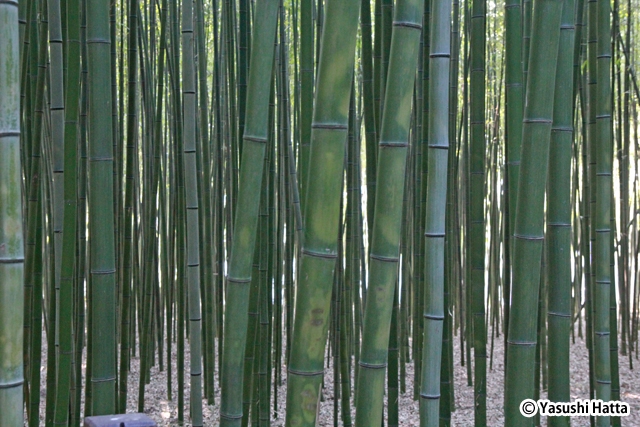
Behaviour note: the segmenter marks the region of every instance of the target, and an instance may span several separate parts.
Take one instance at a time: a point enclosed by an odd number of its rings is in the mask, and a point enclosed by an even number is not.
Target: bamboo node
[[[114,274],[116,273],[116,269],[114,268],[115,269],[97,270],[92,270],[91,269],[90,274],[97,275],[105,275]]]
[[[440,399],[441,395],[440,394],[434,395],[424,393],[420,393],[420,397],[423,399],[432,400],[436,400]]]
[[[254,142],[265,144],[267,143],[267,138],[255,136],[248,135],[244,135],[242,140]]]
[[[331,259],[335,259],[337,258],[337,254],[333,253],[325,253],[314,251],[307,249],[302,249],[302,253],[309,256],[313,257]]]
[[[536,346],[537,344],[537,342],[533,341],[517,341],[509,340],[507,341],[508,345],[519,346]]]
[[[551,316],[563,318],[571,318],[571,315],[569,314],[562,313],[550,311],[548,311],[548,315]]]
[[[222,419],[233,420],[242,419],[244,415],[240,414],[229,414],[221,413],[220,416]]]
[[[86,43],[89,44],[109,44],[110,46],[111,42],[110,39],[95,38],[93,39],[87,39]]]
[[[251,282],[251,278],[237,278],[227,277],[227,281],[233,283],[244,284],[249,283]]]
[[[386,141],[388,142],[380,142],[379,145],[380,148],[404,148],[409,146],[409,142],[390,142]]]
[[[551,119],[537,118],[526,118],[524,119],[523,120],[523,124],[552,124],[552,120]]]
[[[534,241],[543,241],[545,237],[541,236],[531,236],[514,233],[513,237],[517,239],[527,240]]]
[[[1,132],[0,133],[0,138],[11,137],[20,137],[21,133],[18,131],[3,131]],[[2,4],[2,1],[4,0],[0,0],[0,4]]]
[[[348,129],[347,125],[340,124],[320,123],[312,123],[312,129],[336,130],[346,130]]]
[[[552,132],[573,132],[573,127],[560,126],[558,127],[554,127],[552,128]]]
[[[359,361],[358,364],[360,367],[372,369],[383,369],[387,367],[387,365],[386,363],[382,364],[374,364],[361,361]]]
[[[0,389],[7,389],[19,387],[23,385],[24,383],[24,379],[22,379],[20,380],[8,383],[0,384]],[[0,2],[1,4],[1,0]]]
[[[98,383],[114,381],[116,380],[116,377],[114,376],[110,376],[112,377],[100,378],[91,378],[91,383]]]
[[[374,254],[370,254],[370,258],[376,260],[383,262],[395,262],[395,263],[399,262],[399,257],[393,257],[378,255]]]
[[[16,258],[0,258],[0,264],[17,264],[24,263],[24,257],[20,257]],[[0,248],[2,248],[1,245]]]
[[[307,376],[307,377],[323,375],[324,371],[323,370],[319,371],[300,371],[289,368],[288,367],[287,371],[289,374],[301,376]]]
[[[412,29],[422,30],[422,25],[417,23],[404,21],[394,21],[392,26],[400,27],[404,27]]]

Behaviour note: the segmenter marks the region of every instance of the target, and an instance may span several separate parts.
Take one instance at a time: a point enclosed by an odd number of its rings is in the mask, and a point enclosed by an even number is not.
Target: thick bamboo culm
[[[0,240],[2,247],[0,254],[0,340],[2,344],[2,362],[0,370],[0,411],[3,415],[0,419],[0,425],[4,427],[23,425],[23,385],[25,379],[23,365],[23,306],[24,242],[22,220],[22,199],[20,138],[21,134],[20,119],[20,82],[18,10],[18,2],[9,1],[0,4],[0,66],[3,71],[0,78],[0,168]]]

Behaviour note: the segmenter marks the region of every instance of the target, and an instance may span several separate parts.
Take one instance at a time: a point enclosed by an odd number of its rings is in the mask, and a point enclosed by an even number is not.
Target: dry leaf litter
[[[173,400],[167,399],[167,372],[159,370],[157,365],[151,368],[150,383],[145,388],[145,413],[160,426],[178,426],[177,405],[176,346],[172,345],[172,364],[173,370],[172,386]],[[495,337],[493,353],[493,367],[487,371],[487,426],[502,426],[504,422],[503,401],[504,379],[504,349],[503,336]],[[473,402],[473,387],[467,385],[467,367],[461,365],[460,342],[459,337],[454,337],[454,374],[455,410],[452,414],[451,427],[470,427],[474,425]],[[630,404],[630,416],[622,418],[622,427],[640,427],[640,362],[634,354],[634,369],[630,370],[629,357],[619,354],[621,400]],[[575,343],[571,345],[571,399],[589,399],[588,373],[588,356],[584,341],[576,335]],[[419,403],[413,400],[413,363],[407,363],[406,393],[399,393],[399,426],[419,427]],[[319,409],[318,426],[333,426],[334,395],[333,390],[333,370],[331,362],[325,372],[323,398]],[[271,425],[275,427],[284,426],[286,391],[286,367],[282,366],[283,384],[278,387],[278,412],[274,411],[273,388],[271,398]],[[138,357],[131,359],[131,370],[128,381],[128,412],[137,412],[139,361]],[[219,426],[219,399],[220,393],[217,368],[215,374],[215,404],[209,406],[203,398],[203,418],[205,426]],[[46,352],[46,338],[43,333],[40,405],[40,424],[44,425],[45,408]],[[190,427],[189,412],[189,352],[185,346],[185,426]],[[588,417],[576,417],[571,420],[572,427],[590,426]],[[355,408],[352,396],[352,418],[355,422]],[[541,425],[547,426],[546,417],[541,417]],[[384,417],[386,421],[387,404],[385,395]],[[540,398],[546,398],[545,390]],[[83,354],[83,368],[86,360]],[[343,425],[340,418],[337,425]]]

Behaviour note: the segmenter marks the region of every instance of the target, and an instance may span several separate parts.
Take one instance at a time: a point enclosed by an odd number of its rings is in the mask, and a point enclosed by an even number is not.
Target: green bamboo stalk
[[[375,84],[372,59],[371,10],[371,0],[362,0],[360,17],[362,38],[361,42],[362,84],[363,110],[365,126],[366,146],[366,169],[367,200],[367,217],[370,225],[373,217],[374,204],[375,198],[377,142],[377,136],[376,132],[377,126],[375,121],[380,112],[375,111],[374,94],[374,88]]]
[[[523,84],[526,91],[527,86],[527,80],[529,73],[529,65],[531,45],[533,18],[533,0],[523,0],[522,5],[522,58],[521,58],[523,78]]]
[[[43,288],[44,292],[43,301],[44,322],[45,328],[48,332],[46,337],[47,347],[46,379],[45,418],[45,427],[53,426],[55,411],[55,398],[57,354],[58,346],[56,333],[58,317],[57,315],[55,271],[55,232],[51,222],[46,221],[43,227],[43,234],[45,241],[43,260]],[[43,217],[52,219],[53,211],[53,205],[52,194],[54,190],[52,183],[52,160],[51,139],[45,126],[45,133],[43,137],[43,160],[42,171],[44,175],[43,184]]]
[[[59,349],[57,373],[57,386],[54,425],[68,425],[68,410],[70,395],[71,367],[73,360],[74,347],[72,335],[74,270],[76,261],[77,200],[77,128],[80,87],[80,7],[79,1],[71,1],[67,8],[67,58],[66,77],[67,84],[65,95],[65,115],[64,138],[64,168],[66,172],[64,176],[64,233],[62,237],[62,253],[59,296]],[[62,178],[59,173],[58,179]]]
[[[25,328],[24,337],[31,335],[28,352],[28,365],[25,370],[27,380],[30,386],[26,398],[27,417],[30,427],[37,427],[39,422],[40,387],[31,387],[31,384],[40,384],[41,372],[42,312],[42,197],[42,193],[38,188],[35,194],[31,195],[28,201],[35,214],[33,223],[28,225],[34,227],[33,231],[27,233],[27,248],[25,264],[25,305],[29,307],[25,312],[25,316],[30,316],[30,329]],[[32,201],[31,196],[37,199]]]
[[[91,309],[92,325],[91,338],[92,342],[91,373],[92,405],[91,412],[94,416],[115,413],[116,342],[115,335],[116,328],[115,319],[115,248],[114,244],[113,167],[111,109],[111,95],[109,85],[104,85],[111,80],[109,29],[109,3],[94,0],[87,0],[87,38],[88,70],[89,126],[89,215]]]
[[[405,182],[406,186],[404,197],[404,205],[410,208],[405,208],[400,251],[403,261],[400,273],[400,279],[402,284],[400,289],[399,326],[398,332],[399,360],[399,393],[406,394],[407,384],[407,363],[409,363],[409,316],[410,305],[409,296],[411,285],[411,261],[412,246],[411,235],[413,226],[411,205],[413,205],[412,196],[412,180],[406,178]],[[409,177],[413,176],[412,159],[414,153],[410,146],[407,173]]]
[[[223,13],[226,48],[227,84],[227,110],[228,126],[227,131],[228,135],[227,142],[230,148],[229,152],[227,180],[229,202],[227,211],[228,215],[227,221],[232,225],[232,219],[235,218],[235,211],[237,199],[239,172],[238,170],[239,166],[243,142],[241,139],[242,135],[238,135],[237,120],[238,112],[237,108],[236,83],[237,79],[236,70],[236,44],[235,1],[225,0],[223,9]]]
[[[621,326],[621,340],[622,346],[621,351],[622,355],[627,354],[627,346],[630,328],[629,316],[629,303],[628,294],[630,289],[630,285],[629,281],[632,274],[629,267],[631,263],[629,253],[630,245],[630,241],[627,224],[630,222],[630,213],[629,208],[630,202],[629,198],[630,194],[629,189],[630,159],[630,122],[629,115],[630,93],[630,82],[629,73],[625,72],[624,84],[623,119],[623,129],[622,152],[620,170],[621,214],[620,212],[621,237],[622,273],[623,275],[620,281],[620,303],[622,319]],[[627,47],[630,43],[632,15],[632,10],[630,0],[627,0],[627,27],[625,35]],[[626,51],[623,49],[625,56],[625,63],[629,63],[626,59]]]
[[[522,58],[522,13],[520,1],[508,0],[505,3],[505,80],[507,167],[506,188],[508,204],[507,208],[508,212],[506,219],[508,227],[505,237],[505,264],[504,268],[505,274],[504,301],[509,301],[510,297],[511,275],[511,245],[510,240],[514,230],[517,195],[517,185],[519,177],[522,130],[522,121],[524,94]],[[504,311],[505,323],[504,339],[506,343],[508,332],[509,304],[505,304]]]
[[[30,156],[33,137],[32,139],[33,105],[33,89],[31,85],[34,81],[37,68],[38,36],[37,14],[38,2],[28,2],[25,19],[28,19],[28,25],[25,31],[23,43],[21,50],[21,107],[23,118],[22,124],[23,130],[23,150],[22,163],[25,171],[30,171]],[[26,339],[25,344],[25,351],[29,351],[29,337],[25,335]],[[25,194],[29,195],[29,181],[25,181]],[[28,210],[25,204],[25,215],[28,215]],[[29,302],[26,307],[29,311]]]
[[[78,84],[75,94],[71,89],[72,85],[68,84],[68,99],[75,99],[77,105],[74,109],[70,107],[67,111],[68,116],[66,120],[65,131],[69,133],[64,137],[70,144],[69,148],[64,149],[70,151],[75,151],[75,157],[70,154],[69,167],[70,175],[67,179],[73,179],[73,200],[69,202],[74,220],[72,225],[74,229],[73,234],[75,242],[73,246],[74,268],[71,272],[72,297],[74,298],[74,306],[72,323],[73,353],[71,357],[71,369],[72,383],[70,393],[70,403],[71,407],[70,420],[71,425],[79,425],[81,416],[82,370],[82,351],[84,347],[84,307],[85,303],[83,281],[78,280],[78,270],[84,267],[81,244],[79,237],[81,232],[78,227],[78,208],[80,204],[79,198],[80,183],[78,177],[80,163],[78,159],[82,152],[81,144],[86,139],[80,118],[82,101],[81,80],[81,65],[82,37],[81,28],[84,15],[84,1],[76,4],[72,3],[67,9],[68,23],[67,27],[68,41],[67,69],[70,74],[76,73],[73,68],[77,67],[77,74],[74,81]],[[85,211],[80,211],[80,215],[84,215]],[[63,272],[65,262],[63,258]],[[63,241],[63,249],[66,253]],[[65,103],[69,105],[69,101]]]
[[[308,178],[310,148],[312,128],[314,81],[314,37],[313,14],[313,0],[300,0],[300,121],[299,125],[300,139],[300,158],[298,166],[300,177],[299,188],[302,211],[304,211],[304,203],[306,195],[306,185]]]
[[[412,216],[415,220],[416,224],[412,226],[412,239],[413,243],[412,252],[412,262],[415,266],[413,269],[413,276],[411,281],[412,338],[413,342],[412,349],[412,357],[414,361],[421,360],[420,353],[423,327],[420,321],[422,309],[420,304],[422,300],[421,296],[424,289],[424,270],[423,265],[424,261],[423,252],[424,247],[423,230],[421,230],[419,218],[422,218],[422,196],[421,192],[422,184],[422,154],[423,148],[422,143],[417,143],[412,146],[413,151],[412,156],[412,170],[413,174],[412,203],[413,209]],[[421,364],[414,364],[413,399],[418,400],[419,393],[420,375]],[[423,96],[422,91],[416,88],[415,104],[414,108],[418,112],[418,105],[423,104],[418,100]],[[415,130],[416,139],[423,133],[418,131],[418,122],[416,119]],[[416,80],[416,86],[422,85],[422,78]],[[418,67],[420,70],[423,66],[420,61]],[[419,69],[418,73],[421,77],[422,73]],[[425,48],[421,45],[421,49]]]
[[[387,78],[390,59],[390,53],[393,28],[393,18],[394,0],[381,0],[381,16],[380,27],[377,27],[381,30],[380,49],[380,67],[379,80],[374,82],[375,85],[379,85],[380,89],[379,93],[380,105],[377,107],[381,109],[379,115],[380,120],[375,122],[378,125],[377,132],[381,132],[382,123],[384,111],[384,102]],[[370,220],[373,224],[373,219]]]
[[[30,387],[27,401],[29,426],[35,426],[39,425],[39,387],[40,381],[43,277],[42,279],[42,232],[42,199],[43,195],[40,177],[44,95],[44,89],[46,69],[47,45],[46,41],[48,21],[43,21],[38,28],[36,8],[35,4],[32,13],[31,30],[32,46],[30,54],[30,82],[29,86],[35,84],[35,92],[30,102],[33,108],[30,115],[32,119],[26,123],[31,124],[33,135],[38,135],[37,139],[33,136],[28,159],[28,178],[25,188],[28,195],[26,212],[28,216],[26,223],[28,243],[25,266],[25,295],[27,307],[26,314],[31,313],[31,328],[41,333],[31,332],[31,337],[25,335],[27,339],[31,338],[33,342],[29,346],[29,366],[28,373],[29,385],[38,383],[38,387]],[[40,2],[42,16],[46,12],[47,2]]]
[[[249,66],[248,59],[249,52],[248,39],[250,24],[250,15],[248,10],[248,0],[239,0],[239,5],[238,16],[239,18],[238,27],[237,70],[237,92],[238,136],[244,135],[245,117],[246,113],[245,109],[247,85],[247,78]],[[234,4],[233,9],[236,9]]]
[[[275,138],[275,85],[271,84],[268,125],[268,141],[266,145],[260,201],[259,226],[259,246],[257,250],[259,255],[258,313],[257,338],[255,342],[255,352],[254,369],[255,375],[252,399],[255,410],[252,415],[253,426],[266,427],[269,421],[269,404],[270,400],[268,396],[268,360],[271,350],[268,331],[269,327],[269,305],[271,282],[268,272],[270,252],[269,237],[271,230],[269,207],[271,180],[271,169],[273,150]]]
[[[175,314],[176,324],[177,354],[178,414],[178,423],[182,424],[184,417],[184,323],[185,316],[184,285],[186,281],[184,244],[186,240],[185,231],[185,210],[177,208],[184,206],[184,182],[182,158],[183,152],[182,148],[183,124],[180,119],[182,112],[182,97],[180,93],[180,73],[178,66],[180,59],[179,49],[180,45],[179,38],[179,19],[177,1],[171,0],[169,11],[171,19],[170,38],[171,55],[168,55],[168,60],[172,105],[171,117],[176,118],[172,120],[172,156],[170,157],[172,166],[172,181],[175,191],[172,195],[172,210],[173,226],[169,230],[176,230],[172,237],[174,250],[176,276],[173,288],[176,303]]]
[[[337,255],[337,236],[343,175],[345,147],[347,132],[349,99],[355,56],[356,35],[360,2],[356,0],[329,0],[326,5],[326,16],[323,29],[316,87],[310,157],[304,216],[304,234],[297,293],[288,380],[286,426],[315,425],[323,368],[323,358],[327,333],[332,279]]]
[[[462,252],[464,261],[464,287],[459,291],[463,298],[461,305],[461,316],[464,320],[462,323],[464,327],[460,345],[465,347],[464,357],[460,362],[466,361],[467,386],[473,386],[472,376],[471,349],[473,341],[471,337],[473,316],[465,313],[471,313],[471,282],[470,278],[471,266],[469,253],[470,241],[470,208],[470,161],[470,135],[471,131],[469,123],[471,104],[469,96],[471,55],[470,42],[471,25],[465,24],[464,62],[463,93],[463,99],[466,100],[462,114],[461,133],[462,138],[461,157],[461,170],[465,171],[461,180],[463,201],[463,210],[465,237],[463,242],[464,248]],[[470,22],[471,7],[465,6],[464,22]]]
[[[611,400],[618,401],[620,400],[619,356],[618,335],[618,312],[616,298],[616,289],[615,276],[612,274],[612,282],[610,288],[610,310],[609,314],[610,328],[610,359],[611,381]],[[615,257],[614,253],[615,243],[614,237],[615,233],[615,213],[614,209],[615,203],[612,192],[611,199],[611,234],[610,271],[613,272],[615,264]],[[621,417],[611,417],[611,425],[614,427],[621,427]]]
[[[453,203],[447,203],[446,224],[446,232],[448,236],[445,239],[445,254],[448,254],[445,260],[444,287],[443,295],[444,309],[444,317],[441,360],[440,381],[440,396],[439,415],[440,425],[444,427],[449,427],[451,423],[451,411],[455,408],[454,403],[453,358],[452,343],[453,329],[451,313],[452,309],[451,296],[450,290],[454,282],[450,279],[453,274],[453,261],[456,259],[451,255],[452,251],[452,237],[454,233],[450,224],[454,217],[451,215]],[[452,187],[453,182],[451,172],[453,168],[449,167],[447,186],[448,190],[447,199],[450,200],[453,194]],[[450,146],[449,155],[450,166],[454,151]]]
[[[80,40],[81,48],[81,82],[79,128],[78,151],[79,160],[78,165],[78,187],[77,238],[78,258],[76,272],[76,285],[85,284],[87,263],[86,214],[87,196],[86,192],[87,182],[87,140],[88,90],[87,86],[88,76],[86,32],[87,13],[86,5],[86,0],[81,0]],[[89,295],[82,286],[78,286],[77,297],[79,301],[77,305],[76,350],[75,361],[81,361],[86,338],[86,315],[88,300],[84,295]],[[80,419],[80,404],[82,393],[82,387],[77,387],[75,397],[76,417]],[[82,363],[76,363],[76,378],[82,378]],[[89,347],[87,342],[87,365],[89,365]],[[85,398],[85,408],[90,407],[89,402]],[[85,386],[85,392],[92,388]]]
[[[586,211],[589,215],[586,235],[590,236],[586,242],[588,254],[586,257],[590,262],[588,273],[589,277],[585,292],[586,302],[586,329],[587,337],[586,341],[589,358],[589,398],[595,398],[595,379],[594,328],[595,306],[594,297],[597,256],[595,252],[596,244],[596,197],[597,193],[596,182],[596,137],[597,133],[596,126],[597,119],[596,113],[598,73],[597,72],[597,0],[589,0],[587,13],[588,23],[587,41],[588,45],[587,56],[587,77],[588,81],[587,100],[588,107],[586,148],[588,164],[587,177],[588,189],[585,190],[587,204]],[[591,427],[595,425],[595,419],[591,417]]]
[[[360,186],[354,186],[356,164],[359,160],[359,151],[356,155],[356,110],[355,78],[351,85],[349,109],[348,135],[345,160],[346,164],[345,182],[346,198],[345,216],[343,225],[341,225],[344,243],[344,268],[342,268],[341,289],[338,308],[339,314],[338,322],[336,326],[339,332],[338,353],[338,362],[334,367],[340,370],[339,377],[340,381],[339,385],[342,421],[345,427],[352,425],[351,409],[351,367],[353,314],[352,291],[354,276],[354,264],[360,269],[354,258],[359,251],[354,250],[354,238],[356,194],[360,192]]]
[[[138,19],[139,9],[137,0],[129,0],[128,5],[128,28],[129,26],[127,49],[127,112],[126,145],[126,163],[124,167],[125,180],[124,217],[120,225],[124,238],[124,249],[121,263],[123,267],[121,287],[122,297],[121,324],[124,335],[124,329],[130,322],[130,316],[129,309],[135,262],[133,257],[134,213],[134,168],[138,168],[136,150],[137,130],[139,126],[137,110],[138,48]],[[140,381],[138,399],[138,409],[141,413],[144,408],[144,383],[146,375],[146,357],[140,357]],[[121,367],[120,378],[119,411],[124,412],[126,408],[127,384],[127,370]],[[130,349],[129,338],[121,339],[121,360],[126,362],[127,358],[122,352]],[[141,355],[144,354],[145,344],[145,339],[141,336]]]
[[[374,118],[376,137],[376,144],[377,142],[380,129],[381,115],[382,110],[381,105],[381,92],[382,88],[380,84],[381,67],[382,59],[382,0],[375,0],[374,5],[374,13],[373,66],[373,79],[372,83],[373,87],[374,114]],[[371,200],[371,207],[367,201],[367,220],[368,228],[372,230],[373,222],[373,216],[375,200]],[[374,162],[374,168],[378,164]],[[373,151],[377,151],[374,147]],[[369,238],[369,244],[371,243]]]
[[[610,330],[610,293],[612,271],[610,267],[611,235],[610,216],[611,212],[612,178],[611,106],[611,23],[610,25],[611,5],[609,1],[599,0],[597,6],[597,82],[595,111],[596,117],[595,131],[596,155],[595,175],[596,199],[594,224],[596,240],[595,245],[595,271],[594,294],[595,311],[594,326],[595,384],[596,398],[608,402],[611,398]],[[610,422],[609,417],[604,416],[596,418],[596,426],[608,426]]]
[[[211,149],[209,124],[207,70],[208,56],[206,52],[207,35],[205,31],[205,13],[203,1],[197,0],[196,5],[197,31],[196,36],[198,57],[198,87],[200,143],[202,153],[197,160],[201,170],[201,188],[198,193],[202,199],[201,214],[201,236],[207,236],[200,239],[201,260],[202,264],[201,275],[201,284],[204,291],[203,296],[204,319],[203,328],[204,352],[205,363],[204,370],[204,388],[209,404],[213,404],[214,394],[215,338],[216,319],[213,299],[215,287],[211,286],[213,279],[213,246],[207,243],[208,236],[212,235],[212,222],[211,161]]]
[[[249,426],[249,417],[251,409],[251,395],[253,391],[254,381],[253,372],[257,341],[258,320],[259,274],[259,251],[255,249],[252,261],[252,276],[250,286],[248,309],[248,318],[247,333],[243,363],[243,373],[245,380],[243,386],[242,405],[243,403],[242,427]],[[259,223],[257,232],[259,232]]]
[[[422,359],[422,374],[420,391],[420,426],[439,426],[441,390],[440,389],[441,359],[443,351],[443,328],[445,312],[444,300],[445,274],[445,239],[446,225],[445,221],[447,193],[449,137],[449,93],[451,29],[451,2],[443,1],[433,1],[431,13],[432,19],[429,58],[430,77],[429,92],[429,104],[441,107],[430,109],[429,116],[427,186],[425,208],[426,213],[425,234],[425,284],[424,333]]]
[[[55,259],[54,264],[55,271],[56,301],[59,301],[60,281],[60,271],[62,259],[62,242],[64,184],[64,122],[65,118],[63,60],[62,54],[63,46],[63,41],[60,0],[50,0],[48,10],[49,47],[50,75],[49,114],[51,138],[53,157],[53,186],[54,196],[53,205],[54,255]]]
[[[415,285],[415,321],[416,339],[414,345],[414,360],[422,360],[424,336],[424,323],[421,318],[424,313],[425,294],[426,290],[425,283],[425,244],[424,233],[426,220],[424,202],[426,197],[427,183],[429,119],[430,101],[429,96],[430,76],[429,57],[431,33],[430,28],[431,15],[430,2],[425,2],[423,18],[423,28],[421,42],[420,59],[418,63],[418,74],[419,78],[416,85],[416,131],[416,147],[415,184],[416,224],[414,232],[417,247],[415,268],[419,275]],[[414,399],[419,399],[422,374],[422,364],[417,362],[414,366]]]
[[[571,232],[571,166],[573,131],[573,55],[575,39],[575,0],[566,0],[562,11],[561,28],[558,55],[554,99],[553,122],[551,134],[549,162],[549,181],[554,184],[548,186],[548,220],[547,224],[548,244],[547,271],[548,281],[548,304],[547,321],[548,325],[549,399],[554,402],[568,402],[570,398],[569,367],[569,333],[571,326],[571,266],[570,262]],[[549,417],[549,426],[569,426],[568,417]]]
[[[117,101],[118,97],[118,77],[124,77],[116,75],[118,45],[117,40],[117,8],[116,1],[112,1],[109,8],[110,30],[111,78],[110,83],[112,104],[111,102],[112,138],[114,161],[114,166],[113,170],[114,178],[113,182],[114,188],[114,194],[121,194],[122,186],[121,181],[122,161],[123,163],[122,148],[123,144],[120,140],[122,127],[119,123],[121,116],[118,116],[125,113],[119,109],[123,104],[118,105]],[[114,208],[117,215],[115,228],[117,238],[116,242],[123,237],[120,231],[120,216],[122,203],[119,197],[114,198]],[[116,251],[116,266],[119,266],[119,251]],[[124,48],[124,43],[120,43],[120,53]],[[123,70],[123,61],[120,61],[120,70]],[[121,37],[124,32],[124,26],[121,26]],[[121,79],[120,84],[122,89],[123,83]],[[125,14],[122,10],[120,14]],[[116,277],[116,281],[120,280]]]
[[[270,284],[266,270],[269,268],[265,265],[264,279],[262,280],[260,292],[260,315],[259,340],[257,344],[259,347],[259,358],[257,367],[258,377],[258,392],[256,396],[258,403],[258,410],[254,418],[258,420],[257,425],[261,427],[269,427],[270,412],[269,379],[269,362],[271,350],[269,335],[270,317],[269,313],[270,309],[270,305],[269,298],[271,297]],[[268,258],[266,249],[264,258]],[[265,234],[269,234],[268,229]],[[269,244],[265,242],[265,247]]]
[[[3,71],[0,77],[0,155],[0,241],[3,242],[0,257],[0,339],[2,343],[2,366],[0,373],[0,426],[4,427],[23,426],[23,386],[24,380],[23,357],[23,284],[24,253],[21,182],[20,127],[20,68],[18,14],[18,1],[6,1],[0,4],[0,67]]]
[[[379,158],[377,175],[385,178],[385,185],[376,186],[376,205],[372,230],[372,244],[370,254],[370,292],[365,306],[364,329],[360,356],[356,403],[356,425],[379,425],[381,421],[381,412],[384,384],[385,371],[387,366],[387,346],[391,334],[396,335],[396,331],[390,331],[398,271],[400,240],[402,226],[406,163],[411,114],[412,97],[420,42],[420,33],[424,1],[400,1],[396,6],[387,83],[382,120]]]
[[[511,311],[509,320],[507,366],[505,396],[505,425],[532,425],[532,418],[525,418],[520,412],[520,403],[525,399],[534,397],[534,362],[536,350],[536,332],[543,237],[543,214],[544,192],[546,188],[555,76],[547,71],[556,67],[563,1],[551,0],[535,0],[529,74],[527,84],[527,100],[524,113],[521,164],[521,171],[518,184],[518,194],[527,194],[527,197],[519,197],[517,201],[513,251],[513,273]]]
[[[196,144],[196,76],[194,62],[194,33],[193,4],[189,1],[182,1],[182,81],[184,136],[184,148],[183,162],[185,182],[185,191],[187,230],[187,259],[188,296],[190,359],[190,412],[193,427],[203,427],[202,408],[202,356],[200,270],[199,216]]]
[[[469,198],[469,246],[468,250],[469,264],[469,296],[472,319],[474,358],[474,411],[475,427],[486,426],[486,341],[484,297],[485,281],[485,221],[483,209],[485,190],[485,167],[484,163],[485,153],[485,84],[486,6],[484,0],[474,0],[472,4],[470,28],[470,120],[469,171],[470,175]]]
[[[229,268],[222,350],[221,391],[221,426],[240,426],[243,414],[242,406],[243,364],[247,332],[249,292],[253,254],[255,248],[257,223],[266,144],[268,132],[268,106],[274,56],[273,46],[277,21],[278,2],[262,0],[256,6],[256,14],[264,18],[256,20],[253,35],[250,63],[246,121],[236,211]]]
[[[399,309],[399,286],[397,280],[394,289],[394,295],[392,304],[392,308],[388,349],[387,390],[387,425],[390,427],[398,427],[399,423],[399,390],[398,386],[399,364],[398,339],[399,323],[398,325]]]
[[[277,150],[277,164],[276,181],[274,188],[277,216],[275,227],[275,241],[274,270],[274,305],[272,339],[272,343],[274,354],[274,371],[271,391],[274,397],[273,414],[277,417],[279,412],[278,397],[278,388],[282,381],[282,367],[283,323],[283,259],[285,255],[284,240],[284,227],[287,220],[285,210],[286,197],[285,188],[285,165],[284,154],[286,150],[282,144],[286,144],[290,141],[289,126],[290,115],[289,104],[289,94],[281,89],[278,89],[279,97],[278,103],[283,107],[278,110],[279,131],[277,146],[282,147]],[[285,57],[285,21],[284,5],[281,1],[279,9],[279,37],[281,41],[278,53],[280,58]],[[279,61],[279,88],[288,80],[285,61]]]

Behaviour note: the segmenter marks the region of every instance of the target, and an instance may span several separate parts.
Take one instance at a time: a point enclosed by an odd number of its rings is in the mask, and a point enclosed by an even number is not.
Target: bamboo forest
[[[363,427],[640,426],[640,77],[639,0],[0,0],[0,427],[79,426]]]

